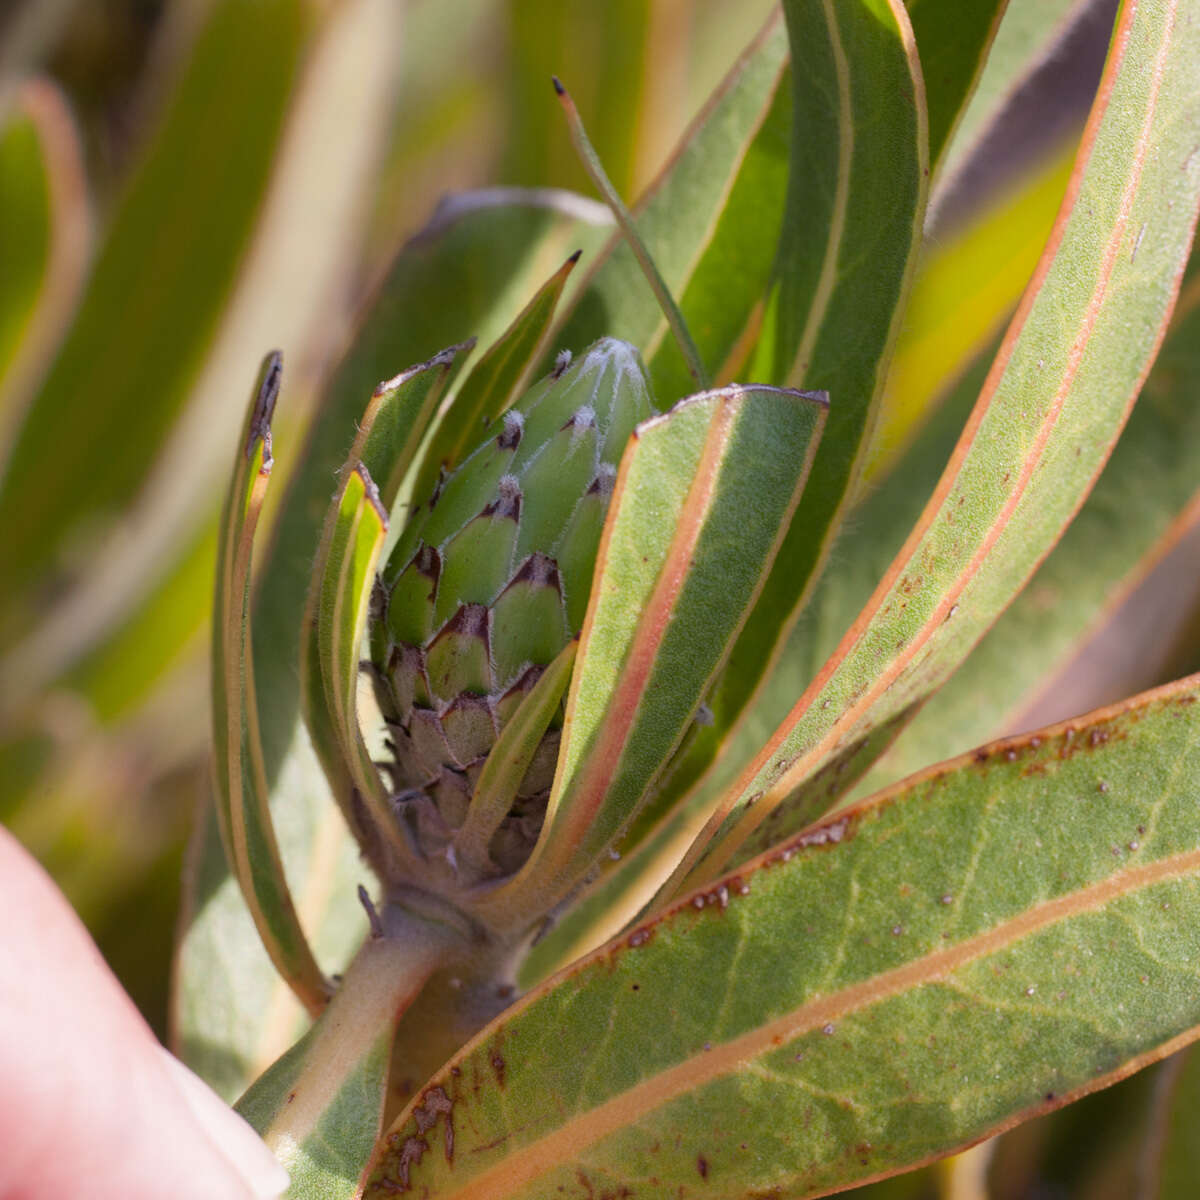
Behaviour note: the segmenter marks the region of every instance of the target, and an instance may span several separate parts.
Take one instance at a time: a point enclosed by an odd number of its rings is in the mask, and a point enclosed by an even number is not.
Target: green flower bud
[[[603,522],[621,454],[636,425],[655,412],[646,370],[632,345],[602,338],[571,364],[563,361],[486,431],[476,448],[415,507],[377,583],[371,615],[370,646],[376,689],[394,750],[392,772],[399,810],[427,857],[444,851],[468,813],[475,783],[493,743],[545,668],[582,629]],[[552,723],[518,789],[514,806],[488,847],[495,875],[509,874],[523,863],[539,831],[553,778],[562,714]]]

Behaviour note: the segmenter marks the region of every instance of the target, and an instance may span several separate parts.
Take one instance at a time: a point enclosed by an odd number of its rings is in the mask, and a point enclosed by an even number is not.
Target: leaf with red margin
[[[695,851],[705,855],[692,881],[709,878],[813,819],[832,798],[813,776],[855,753],[889,724],[900,723],[940,686],[1020,590],[1078,510],[1109,454],[1159,348],[1188,256],[1200,193],[1200,155],[1194,151],[1200,104],[1194,66],[1200,55],[1200,25],[1191,0],[1131,0],[1124,9],[1058,222],[949,466],[916,528],[865,610],[754,764],[718,808]]]
[[[429,1082],[447,1095],[455,1150],[400,1159],[415,1113],[403,1113],[379,1148],[366,1198],[380,1200],[398,1185],[443,1200],[477,1197],[549,1200],[585,1181],[598,1194],[675,1194],[677,1187],[722,1200],[775,1192],[800,1200],[913,1168],[1113,1082],[1200,1035],[1200,675],[1084,718],[988,747],[935,768],[796,837],[659,914],[536,990],[487,1028]]]
[[[254,533],[267,489],[272,464],[270,426],[283,367],[277,351],[265,358],[241,436],[222,523],[218,548],[218,576],[213,618],[212,655],[212,710],[218,821],[226,854],[271,960],[312,1016],[322,1010],[330,989],[313,957],[293,904],[271,818],[258,726],[249,611],[250,573]]]
[[[683,794],[719,757],[740,751],[741,743],[727,736],[752,705],[825,563],[858,481],[915,264],[925,207],[928,161],[923,86],[909,21],[900,0],[791,0],[784,5],[792,48],[793,124],[788,199],[772,288],[755,353],[745,371],[754,380],[828,391],[832,407],[802,510],[792,519],[776,560],[708,703],[714,723],[692,737],[660,795],[664,806]],[[732,773],[748,764],[741,754]]]
[[[596,575],[571,684],[555,781],[540,838],[525,866],[511,880],[479,899],[474,909],[490,923],[520,927],[548,912],[574,889],[630,820],[694,717],[707,684],[727,654],[778,548],[779,535],[799,500],[825,419],[825,397],[771,388],[734,386],[694,396],[638,427],[622,459],[598,557]]]

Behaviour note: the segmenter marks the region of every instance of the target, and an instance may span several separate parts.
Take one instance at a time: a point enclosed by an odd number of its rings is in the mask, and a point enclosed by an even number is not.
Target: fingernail
[[[168,1072],[177,1085],[193,1115],[216,1147],[244,1181],[256,1200],[276,1200],[283,1195],[289,1184],[289,1175],[247,1122],[223,1101],[204,1082],[164,1048],[160,1048],[168,1067]]]

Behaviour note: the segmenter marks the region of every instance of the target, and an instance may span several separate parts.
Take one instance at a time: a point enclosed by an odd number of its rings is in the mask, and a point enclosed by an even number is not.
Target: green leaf
[[[512,809],[519,787],[558,709],[571,677],[579,642],[573,639],[547,667],[516,711],[507,722],[490,750],[473,791],[466,819],[454,837],[452,848],[455,860],[467,870],[476,870],[482,878],[489,861],[488,848],[503,820]]]
[[[470,343],[453,347],[379,385],[365,411],[329,511],[314,565],[301,648],[301,686],[306,724],[335,797],[350,827],[381,879],[396,874],[387,867],[392,856],[408,860],[407,843],[393,815],[385,787],[365,745],[357,714],[360,650],[375,571],[388,529],[388,514],[426,436],[440,400]]]
[[[268,792],[259,740],[249,612],[250,568],[254,533],[272,466],[270,424],[279,388],[281,358],[273,353],[264,362],[239,443],[218,546],[218,579],[213,620],[212,657],[213,730],[218,818],[227,855],[271,960],[311,1014],[320,1011],[329,995],[325,979],[314,959],[298,919],[286,880],[268,805]]]
[[[477,441],[480,430],[488,426],[509,407],[527,375],[530,365],[543,346],[563,288],[580,255],[577,251],[546,281],[505,332],[478,360],[437,424],[411,490],[416,497],[424,497],[433,493],[439,473],[452,471]]]
[[[566,1186],[662,1195],[682,1186],[721,1199],[774,1191],[801,1199],[916,1166],[1112,1082],[1200,1034],[1200,994],[1195,987],[1200,886],[1200,676],[1103,712],[965,756],[810,830],[652,918],[528,996],[492,1024],[429,1082],[450,1098],[455,1155],[424,1154],[402,1182],[445,1200],[471,1194],[539,1200]],[[400,1178],[399,1149],[413,1133],[413,1113],[404,1113],[383,1142],[366,1197],[381,1199]]]
[[[1077,130],[1050,159],[1017,178],[1012,185],[960,227],[925,245],[888,376],[880,414],[863,477],[868,485],[901,454],[925,418],[981,352],[1001,333],[1032,276],[1053,225],[1073,167],[1079,134]]]
[[[1155,1092],[1151,1126],[1148,1130],[1143,1158],[1139,1200],[1184,1200],[1193,1194],[1200,1175],[1200,1144],[1195,1136],[1200,1120],[1200,1057],[1194,1047],[1181,1052],[1163,1065]]]
[[[504,127],[510,132],[501,176],[527,185],[556,184],[582,188],[587,182],[568,143],[556,106],[546,103],[552,70],[578,81],[580,97],[590,112],[595,111],[596,142],[619,188],[626,191],[633,182],[637,133],[647,85],[646,75],[652,68],[650,36],[653,24],[651,0],[614,0],[601,10],[585,5],[546,5],[539,0],[505,0],[511,61],[509,89],[510,116]]]
[[[31,382],[35,379],[75,293],[88,251],[87,206],[82,175],[81,148],[65,101],[54,86],[40,79],[24,83],[0,118],[0,209],[6,216],[0,232],[0,260],[6,265],[0,283],[0,462]]]
[[[1063,211],[958,447],[920,523],[841,646],[712,820],[709,833],[724,825],[704,871],[706,875],[809,821],[831,797],[822,780],[803,790],[822,768],[856,757],[859,770],[870,763],[859,751],[897,727],[948,677],[1021,588],[1075,514],[1107,458],[1156,351],[1186,264],[1200,191],[1200,160],[1191,156],[1190,121],[1200,121],[1200,93],[1193,87],[1189,55],[1200,51],[1200,29],[1176,18],[1176,3],[1124,8]]]
[[[714,725],[693,738],[668,787],[676,798],[704,772],[757,690],[819,574],[858,477],[913,268],[924,210],[927,154],[919,71],[904,8],[860,1],[835,5],[825,0],[798,0],[785,6],[793,44],[794,124],[788,206],[777,266],[777,284],[768,303],[759,348],[750,367],[751,377],[828,391],[832,399],[830,421],[813,467],[813,481],[802,511],[792,520],[776,561],[709,703]]]
[[[108,516],[131,497],[187,395],[235,277],[266,186],[289,95],[313,20],[307,0],[268,0],[250,5],[223,0],[209,11],[163,119],[117,209],[68,336],[20,432],[0,494],[0,519],[9,531],[0,548],[0,572],[12,590],[23,588],[54,562],[80,524]],[[238,163],[233,176],[219,165]]]
[[[131,655],[137,667],[116,672],[105,703],[131,709],[209,625],[212,588],[171,588],[194,567],[195,547],[215,531],[227,464],[227,430],[240,422],[244,380],[256,370],[264,345],[277,344],[301,366],[294,378],[308,383],[329,348],[330,313],[344,303],[346,277],[359,251],[361,199],[375,183],[374,157],[391,117],[396,70],[392,56],[374,52],[394,30],[398,16],[393,6],[366,0],[349,3],[324,7],[304,50],[304,70],[287,97],[287,115],[270,163],[270,175],[230,291],[222,297],[179,411],[146,468],[136,494],[112,523],[98,522],[93,539],[73,549],[70,575],[37,605],[36,622],[3,662],[4,674],[22,679],[25,696],[60,686],[85,656],[111,657],[136,645],[136,625],[145,621],[161,655],[153,660],[148,647]],[[235,192],[245,185],[236,171],[215,174],[213,185]],[[156,620],[154,592],[172,592],[169,620]],[[118,697],[117,676],[123,676],[129,689]],[[110,319],[119,322],[122,310],[113,308]]]
[[[740,368],[745,351],[737,349],[769,284],[785,197],[787,141],[791,107],[785,30],[777,16],[772,18],[738,61],[683,138],[672,160],[633,210],[638,229],[670,292],[677,298],[704,361],[713,372],[728,377]],[[656,394],[669,404],[695,387],[681,352],[669,336],[666,319],[629,246],[620,235],[614,235],[571,302],[570,312],[554,335],[552,347],[581,348],[602,336],[615,336],[638,345],[647,361]]]
[[[825,418],[824,396],[737,385],[689,398],[669,413],[640,425],[622,459],[597,563],[596,576],[569,696],[557,773],[541,835],[528,862],[512,880],[478,899],[477,911],[519,928],[548,910],[572,890],[632,818],[650,786],[695,715],[705,689],[737,633],[778,546],[778,532],[798,502]]]
[[[172,1046],[228,1103],[232,1102],[307,1030],[309,1018],[267,955],[221,846],[213,806],[208,806],[193,836],[185,883],[173,1011]],[[298,739],[275,786],[272,814],[294,901],[319,961],[329,973],[342,972],[366,933],[366,919],[355,893],[367,873],[308,743]]]
[[[928,703],[862,785],[873,790],[1011,727],[1086,642],[1189,525],[1189,514],[1200,509],[1200,417],[1195,400],[1200,384],[1200,257],[1193,253],[1187,284],[1180,296],[1165,341],[1113,454],[1075,520],[1023,591],[952,678]]]
[[[921,63],[928,117],[929,161],[931,173],[936,171],[943,152],[975,86],[1007,5],[1007,0],[907,0],[906,4]]]

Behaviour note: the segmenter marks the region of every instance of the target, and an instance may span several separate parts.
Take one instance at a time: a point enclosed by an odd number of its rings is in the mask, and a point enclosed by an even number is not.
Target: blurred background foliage
[[[774,7],[768,0],[113,0],[27,0],[0,10],[0,817],[47,866],[152,1024],[162,1033],[185,840],[197,806],[208,800],[206,641],[219,499],[247,388],[265,349],[281,346],[287,367],[274,448],[283,470],[298,453],[314,399],[359,329],[380,335],[361,315],[384,277],[399,270],[421,302],[395,314],[394,371],[480,329],[460,328],[466,293],[508,287],[496,327],[525,300],[528,235],[511,212],[498,212],[479,233],[434,210],[440,197],[493,186],[590,190],[548,86],[552,71],[568,82],[615,184],[632,200],[654,177],[687,124]],[[868,481],[877,483],[993,338],[1022,291],[1055,214],[1112,24],[1112,0],[1013,0],[971,105],[938,170],[921,273],[894,364]],[[1154,634],[1171,660],[1150,665],[1125,638],[1126,661],[1090,668],[1089,696],[1121,695],[1198,664],[1200,621]],[[1195,562],[1195,512],[1173,532],[1175,575],[1148,590],[1189,586],[1178,563]],[[428,269],[427,247],[460,239],[462,259],[452,280]]]

